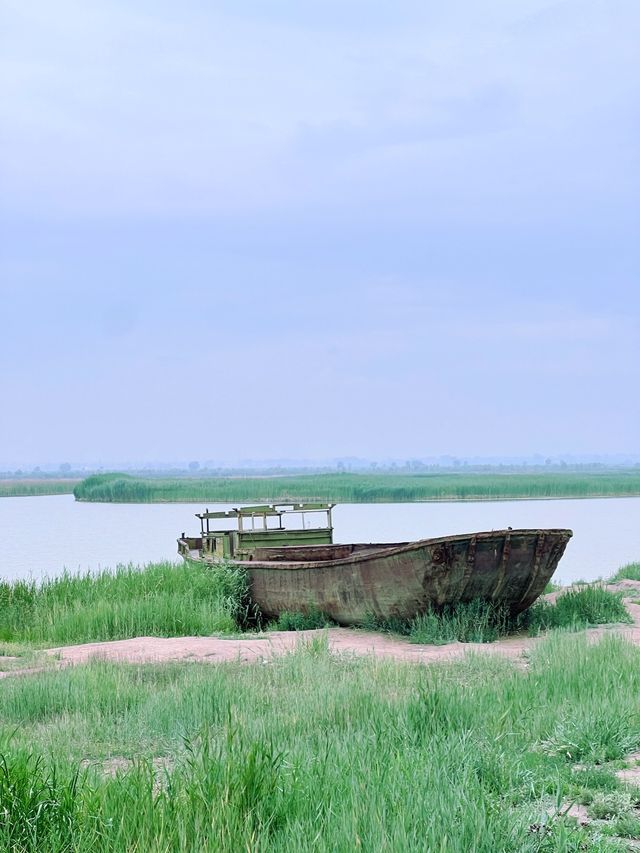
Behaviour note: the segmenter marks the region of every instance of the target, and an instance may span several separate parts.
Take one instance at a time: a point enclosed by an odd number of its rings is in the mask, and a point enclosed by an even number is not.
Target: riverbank
[[[53,647],[63,658],[62,646],[145,639],[147,651],[139,660],[163,656],[164,637],[180,659],[212,656],[242,655],[242,647],[256,649],[254,657],[269,653],[273,646],[283,652],[296,645],[295,631],[324,626],[335,632],[340,651],[361,652],[376,648],[403,649],[407,644],[440,645],[446,658],[451,650],[443,648],[450,643],[484,643],[499,651],[495,638],[508,643],[534,638],[549,627],[588,628],[614,622],[635,625],[634,618],[640,611],[635,602],[640,599],[640,562],[622,567],[608,583],[581,584],[565,589],[556,587],[517,618],[512,618],[497,604],[473,602],[389,625],[376,623],[372,617],[369,628],[377,627],[377,634],[335,628],[322,613],[282,614],[276,622],[266,623],[250,601],[247,573],[239,566],[231,564],[170,563],[166,562],[139,567],[130,565],[93,573],[70,573],[42,581],[0,581],[0,654],[15,661],[18,669],[22,655]],[[390,646],[372,644],[371,636],[394,638]],[[233,637],[238,646],[212,635]],[[284,641],[270,631],[274,629],[290,639]],[[122,658],[118,645],[112,645],[116,658]],[[186,638],[185,642],[176,644],[176,638]],[[410,658],[419,659],[412,650]]]
[[[174,502],[221,503],[233,501],[244,503],[307,501],[327,501],[341,503],[502,500],[639,496],[640,492],[640,468],[595,471],[479,473],[361,474],[352,473],[267,477],[145,478],[115,473],[88,477],[73,489],[77,501],[132,503]]]
[[[631,564],[612,577],[606,594],[625,601],[631,624],[506,638],[494,643],[419,645],[389,634],[335,628],[222,637],[134,637],[143,624],[122,620],[127,601],[138,616],[174,612],[173,632],[180,633],[187,610],[210,595],[185,568],[171,565],[53,581],[44,590],[4,584],[2,614],[14,608],[16,632],[45,638],[75,631],[128,631],[131,639],[36,650],[36,643],[5,643],[0,712],[0,848],[13,851],[212,851],[428,850],[527,853],[629,850],[640,824],[637,753],[640,748],[640,564]],[[207,599],[209,613],[226,612],[239,591],[226,577],[225,595]],[[548,608],[568,593],[557,589],[546,596]],[[92,609],[102,614],[93,624],[87,617]]]

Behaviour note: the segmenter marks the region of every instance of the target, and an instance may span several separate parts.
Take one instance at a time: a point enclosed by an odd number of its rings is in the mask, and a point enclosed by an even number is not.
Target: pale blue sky
[[[640,157],[640,5],[634,0],[509,0],[375,3],[362,0],[216,2],[47,2],[4,0],[0,52],[1,397],[0,462],[312,457],[639,453],[640,415]]]

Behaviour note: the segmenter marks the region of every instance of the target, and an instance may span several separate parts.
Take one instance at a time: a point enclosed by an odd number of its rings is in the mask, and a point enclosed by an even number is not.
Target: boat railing
[[[307,529],[306,516],[310,514],[326,513],[326,524],[319,525],[319,529],[332,529],[332,519],[331,512],[335,504],[329,503],[291,503],[238,507],[230,510],[216,511],[210,511],[206,509],[204,513],[196,513],[196,517],[200,519],[201,525],[201,534],[203,538],[232,529],[237,529],[240,533],[258,530],[267,531],[292,529],[285,527],[285,521],[294,515],[300,517],[301,529]],[[228,522],[234,525],[233,527],[218,528],[210,526],[212,521],[217,522]]]

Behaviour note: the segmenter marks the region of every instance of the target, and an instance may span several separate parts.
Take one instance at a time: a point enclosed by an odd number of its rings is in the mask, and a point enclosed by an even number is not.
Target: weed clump
[[[476,599],[470,602],[462,602],[439,609],[432,608],[410,620],[393,619],[379,620],[370,615],[365,622],[364,627],[373,630],[380,630],[405,636],[413,643],[439,645],[457,641],[468,643],[488,643],[521,629],[525,623],[522,616],[513,616],[504,604]]]
[[[577,588],[571,588],[557,598],[556,602],[552,604],[546,601],[538,601],[528,610],[527,619],[530,633],[536,634],[543,630],[554,628],[580,629],[593,625],[616,623],[632,621],[623,602],[621,593],[612,592],[599,585],[591,585]]]
[[[610,579],[610,583],[615,583],[621,580],[627,579],[631,580],[640,581],[640,562],[633,562],[621,567]]]
[[[306,612],[297,612],[283,611],[275,621],[270,626],[273,630],[286,631],[298,631],[311,630],[328,627],[334,624],[330,618],[318,609],[311,608]]]
[[[467,603],[459,603],[439,611],[431,610],[417,617],[412,621],[409,636],[411,643],[442,644],[455,641],[470,643],[483,643],[492,642],[516,630],[520,625],[517,617],[512,617],[506,606],[478,600]]]
[[[640,818],[631,813],[627,813],[618,817],[613,826],[613,831],[615,835],[624,838],[636,839],[640,838]]]
[[[586,790],[615,791],[620,788],[620,783],[612,770],[599,766],[589,766],[574,771],[572,781],[577,785],[579,789]],[[583,804],[587,805],[591,803],[593,796],[588,802]]]
[[[545,744],[549,754],[561,755],[572,761],[588,760],[599,764],[620,759],[637,747],[640,740],[640,729],[637,718],[623,719],[616,713],[609,713],[603,707],[598,718],[585,718],[579,713],[558,723],[552,737]]]
[[[629,813],[633,806],[631,796],[628,792],[624,791],[605,792],[599,792],[595,794],[592,802],[588,808],[588,812],[589,816],[595,819],[608,820],[614,818],[620,817]]]

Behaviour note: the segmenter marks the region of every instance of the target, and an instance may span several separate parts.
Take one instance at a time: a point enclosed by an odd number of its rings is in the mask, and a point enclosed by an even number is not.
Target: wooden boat
[[[513,529],[431,538],[410,542],[382,543],[333,544],[332,505],[307,503],[244,507],[222,512],[196,513],[201,523],[200,537],[180,537],[177,550],[185,559],[209,563],[225,560],[241,563],[247,570],[252,598],[266,617],[276,617],[284,611],[295,612],[321,611],[341,625],[360,625],[370,619],[409,619],[432,608],[480,599],[505,604],[514,615],[530,606],[544,589],[553,574],[573,531],[566,529]],[[317,527],[311,519],[324,512],[327,522]],[[220,524],[237,523],[237,529],[214,529]],[[297,527],[284,526],[294,516],[300,519]]]

